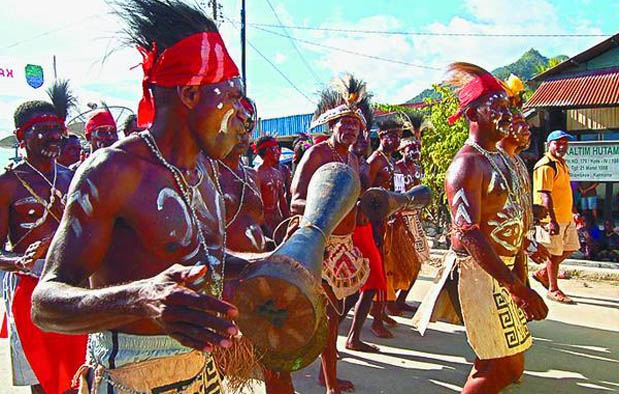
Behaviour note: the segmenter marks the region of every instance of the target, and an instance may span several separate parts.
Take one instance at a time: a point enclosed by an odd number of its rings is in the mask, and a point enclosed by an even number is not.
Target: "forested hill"
[[[535,74],[539,73],[540,68],[547,67],[549,63],[553,63],[560,62],[567,59],[567,56],[561,55],[551,59],[545,57],[536,50],[532,48],[526,52],[516,61],[508,65],[491,70],[493,75],[501,79],[507,79],[511,73],[516,75],[525,81],[531,79]],[[426,89],[416,96],[407,102],[410,103],[420,102],[427,98],[435,99],[440,95],[432,89]]]

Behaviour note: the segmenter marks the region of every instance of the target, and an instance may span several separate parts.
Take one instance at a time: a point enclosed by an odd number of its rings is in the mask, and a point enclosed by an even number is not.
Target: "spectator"
[[[594,219],[597,220],[597,194],[596,189],[599,184],[598,182],[588,182],[584,181],[579,183],[578,188],[580,195],[581,208],[584,215],[592,214]]]
[[[536,240],[547,248],[552,256],[545,267],[534,273],[533,278],[538,281],[548,289],[547,298],[557,302],[570,304],[574,302],[558,288],[557,279],[559,264],[571,255],[574,251],[578,250],[580,245],[576,228],[573,218],[573,199],[569,173],[567,165],[563,158],[568,149],[568,141],[574,139],[571,135],[559,129],[549,134],[547,140],[548,150],[535,166],[533,176],[534,203],[545,206],[548,210],[549,222],[536,228]]]
[[[601,244],[602,248],[599,255],[600,259],[613,261],[619,263],[619,233],[615,232],[613,221],[611,220],[606,220],[604,223],[604,229],[602,233],[602,240]]]
[[[585,259],[593,260],[598,258],[598,255],[601,249],[603,238],[602,232],[597,225],[592,215],[588,214],[584,216],[584,220],[582,226],[577,225],[578,229],[579,239],[581,246],[580,250],[584,255]]]

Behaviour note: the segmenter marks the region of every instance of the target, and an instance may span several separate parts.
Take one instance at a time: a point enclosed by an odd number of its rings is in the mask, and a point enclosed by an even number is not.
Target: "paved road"
[[[521,383],[506,390],[507,394],[543,393],[619,393],[619,284],[570,280],[560,282],[565,291],[577,301],[578,305],[549,304],[550,312],[547,320],[531,324],[530,328],[534,336],[534,346],[527,352],[526,371]],[[389,340],[374,339],[367,328],[363,333],[363,337],[379,345],[382,350],[381,354],[367,354],[345,350],[343,344],[351,321],[350,317],[341,325],[339,347],[343,357],[338,366],[342,378],[351,379],[357,386],[356,393],[422,393],[426,394],[459,392],[466,378],[474,356],[467,344],[462,327],[441,323],[432,324],[423,338],[413,330],[408,317],[396,318],[401,324],[394,330],[396,338]],[[305,394],[322,394],[325,390],[314,384],[320,363],[316,362],[309,367],[295,374],[294,379],[297,392]],[[0,394],[30,392],[9,386],[7,340],[0,340]],[[422,275],[409,298],[409,302],[418,303],[430,286],[430,278]],[[258,383],[249,393],[262,394],[265,389]]]

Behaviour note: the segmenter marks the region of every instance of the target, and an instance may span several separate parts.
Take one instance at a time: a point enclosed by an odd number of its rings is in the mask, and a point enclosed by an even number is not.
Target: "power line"
[[[273,62],[260,52],[254,44],[251,41],[247,40],[247,44],[261,57],[275,69],[294,89],[312,104],[316,104],[317,103],[313,100],[302,91],[282,72]],[[239,29],[235,22],[228,18],[224,16],[231,23],[235,29],[239,30]]]
[[[611,37],[613,34],[551,34],[529,33],[444,33],[424,32],[402,31],[369,30],[363,29],[351,29],[305,26],[281,25],[258,23],[249,23],[248,25],[256,27],[265,27],[285,29],[307,30],[318,31],[349,33],[378,34],[391,35],[435,36],[460,37],[538,37],[542,38],[555,37]]]
[[[271,9],[277,20],[284,32],[289,38],[290,42],[304,64],[308,70],[312,75],[316,83],[320,83],[320,80],[297,46],[291,34],[290,35],[284,26],[270,0],[266,0],[266,1]]]
[[[0,50],[5,50],[39,38],[43,37],[71,28],[75,27],[86,22],[90,19],[100,15],[101,14],[94,14],[89,16],[88,16],[81,20],[77,22],[70,24],[66,24],[60,27],[50,30],[44,32],[34,36],[20,40],[6,46],[0,48]]]
[[[418,64],[392,59],[380,57],[378,56],[365,54],[341,48],[331,46],[310,41],[293,37],[283,35],[283,34],[258,27],[254,26],[255,29],[268,33],[275,35],[284,37],[288,37],[292,39],[306,44],[315,46],[336,51],[338,51],[354,55],[392,63],[400,64],[412,67],[434,70],[442,70],[442,68],[437,67]]]

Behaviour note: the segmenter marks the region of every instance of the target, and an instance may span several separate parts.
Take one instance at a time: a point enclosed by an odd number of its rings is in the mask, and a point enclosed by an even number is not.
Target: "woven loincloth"
[[[325,251],[325,257],[323,261],[322,278],[328,283],[337,299],[342,299],[357,292],[367,279],[369,274],[369,262],[367,258],[364,258],[359,249],[353,245],[352,233],[344,236],[336,235],[330,236]]]
[[[391,301],[395,300],[395,291],[401,289],[405,290],[409,288],[411,282],[417,278],[421,267],[421,262],[416,249],[414,236],[407,221],[403,215],[395,214],[387,223],[384,237],[383,256],[387,281],[387,300]]]
[[[418,211],[404,211],[402,215],[407,225],[409,230],[413,237],[418,257],[422,265],[426,261],[430,258],[430,249],[427,238],[420,219]]]
[[[423,336],[430,321],[443,320],[453,323],[464,322],[468,341],[479,359],[490,359],[510,356],[524,351],[532,345],[532,338],[526,324],[526,319],[523,312],[514,302],[509,292],[476,263],[470,256],[459,257],[451,250],[445,257],[444,266],[439,274],[439,279],[427,295],[413,318],[413,324]],[[505,264],[512,270],[515,258],[511,257],[501,257]],[[457,297],[454,293],[454,275],[457,279]]]
[[[77,372],[75,379],[79,381],[79,394],[130,393],[183,393],[222,394],[221,382],[214,361],[210,354],[186,348],[167,336],[142,336],[105,332],[96,334],[91,334],[88,349],[87,363]],[[112,346],[106,346],[111,338]]]

